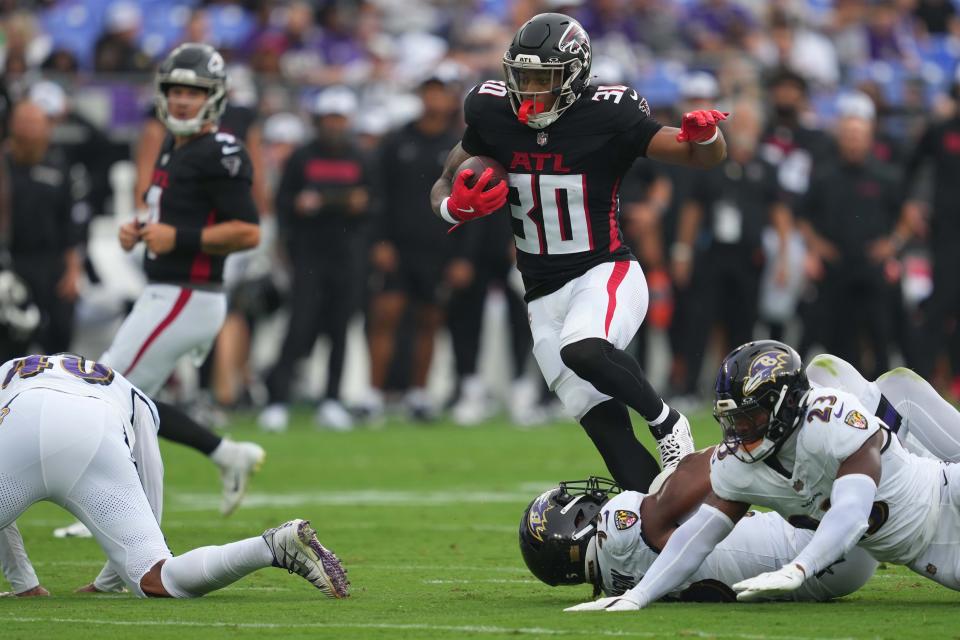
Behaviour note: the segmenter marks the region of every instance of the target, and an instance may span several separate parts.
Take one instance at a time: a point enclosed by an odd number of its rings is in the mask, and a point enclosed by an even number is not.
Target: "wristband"
[[[175,246],[178,250],[194,253],[202,252],[202,229],[185,228],[179,227],[176,229]]]
[[[451,216],[448,209],[448,203],[451,198],[447,197],[442,200],[439,209],[440,217],[449,223],[455,225],[459,223],[460,221]]]
[[[718,139],[719,135],[719,128],[716,128],[714,134],[710,139],[703,141],[698,141],[695,143],[699,145],[706,146],[712,144]]]

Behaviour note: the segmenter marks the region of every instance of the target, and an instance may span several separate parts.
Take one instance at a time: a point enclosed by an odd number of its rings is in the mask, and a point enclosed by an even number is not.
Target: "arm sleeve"
[[[40,582],[26,552],[20,532],[15,522],[0,531],[0,567],[4,576],[10,584],[14,593],[21,593],[38,586]]]
[[[157,408],[146,396],[134,393],[133,398],[133,426],[135,433],[133,452],[142,486],[158,524],[161,522],[163,501],[163,482],[164,470],[157,438],[159,419]]]
[[[808,579],[827,568],[846,554],[853,548],[868,528],[868,521],[877,489],[875,482],[869,477],[863,474],[852,474],[839,477],[833,484],[831,495],[831,507],[824,516],[811,540],[799,555],[794,559],[794,563],[800,565]]]
[[[490,155],[486,145],[479,134],[476,128],[468,125],[464,131],[463,137],[461,143],[461,147],[468,153],[472,155]]]
[[[629,598],[638,602],[642,608],[670,593],[685,582],[699,567],[716,546],[732,531],[734,524],[728,516],[714,507],[704,504],[694,515],[673,533],[665,547],[656,560],[647,571],[639,584],[624,595]]]
[[[294,202],[297,194],[302,188],[303,175],[302,166],[302,155],[301,151],[295,151],[287,160],[282,170],[280,181],[275,193],[275,205],[279,231],[282,236],[286,236],[295,217],[294,208]]]
[[[929,157],[933,154],[935,147],[935,128],[929,127],[924,132],[913,150],[908,157],[904,166],[903,179],[903,194],[910,194],[913,188],[917,173],[920,168]]]

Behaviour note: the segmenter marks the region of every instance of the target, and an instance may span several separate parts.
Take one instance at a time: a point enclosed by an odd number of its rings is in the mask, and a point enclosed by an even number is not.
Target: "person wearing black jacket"
[[[458,142],[462,127],[459,117],[460,86],[447,77],[435,75],[421,83],[419,90],[424,109],[418,118],[387,137],[380,147],[379,162],[384,206],[372,229],[371,280],[372,298],[367,312],[371,366],[371,387],[363,408],[371,419],[377,419],[383,410],[383,395],[396,345],[397,331],[407,307],[412,304],[415,328],[412,343],[407,407],[413,419],[431,419],[436,411],[425,390],[436,333],[444,324],[444,309],[452,291],[467,287],[474,280],[474,266],[468,258],[474,234],[467,228],[448,236],[448,225],[430,214],[429,192],[435,177],[442,167],[447,152]]]
[[[851,363],[867,377],[874,377],[889,369],[889,349],[895,315],[901,307],[884,269],[888,256],[884,249],[897,226],[901,207],[901,183],[895,168],[872,157],[874,117],[872,107],[857,99],[841,102],[841,116],[836,127],[837,160],[818,173],[798,210],[800,228],[810,249],[813,276],[818,282],[818,303],[824,310],[823,347]]]
[[[259,416],[263,429],[278,431],[286,428],[288,418],[286,406],[290,399],[296,364],[310,354],[319,333],[329,335],[331,345],[325,396],[317,411],[317,423],[336,430],[352,428],[352,418],[340,401],[340,386],[346,346],[347,325],[357,306],[364,230],[371,199],[369,168],[350,131],[351,118],[357,107],[357,99],[349,88],[330,87],[319,94],[314,105],[317,133],[314,139],[294,152],[286,164],[276,195],[279,229],[292,270],[291,315],[279,358],[265,380],[270,397],[269,404]]]
[[[72,220],[73,201],[67,166],[63,157],[49,149],[51,134],[50,121],[40,107],[30,102],[22,102],[15,107],[10,124],[11,135],[9,149],[4,155],[5,169],[9,173],[11,188],[10,217],[8,229],[10,237],[9,249],[14,271],[25,281],[41,313],[41,323],[32,338],[46,354],[69,351],[73,330],[73,311],[82,270],[82,262],[77,246],[80,239],[79,227]],[[30,340],[9,344],[3,360],[28,352]]]

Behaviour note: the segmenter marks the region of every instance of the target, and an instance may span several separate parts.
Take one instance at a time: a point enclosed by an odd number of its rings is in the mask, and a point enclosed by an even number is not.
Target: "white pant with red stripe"
[[[610,398],[579,377],[563,363],[560,352],[563,347],[587,338],[603,338],[619,349],[625,348],[636,334],[646,314],[648,305],[648,289],[642,269],[637,261],[619,261],[599,265],[550,294],[532,301],[528,305],[528,314],[534,341],[534,354],[547,383],[560,399],[568,413],[579,421],[589,410]]]
[[[108,350],[99,358],[100,362],[114,368],[149,396],[155,395],[173,371],[179,358],[191,352],[198,366],[206,356],[225,319],[227,311],[227,301],[225,293],[200,290],[164,284],[150,284],[145,289],[124,321]]]

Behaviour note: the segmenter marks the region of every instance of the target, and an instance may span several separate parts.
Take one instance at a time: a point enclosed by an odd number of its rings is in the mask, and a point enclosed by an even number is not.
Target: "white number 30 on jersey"
[[[517,249],[526,253],[555,255],[585,252],[593,249],[593,240],[590,220],[585,204],[584,175],[516,174],[510,173],[508,181],[512,191],[516,191],[517,199],[510,198],[512,216],[521,221],[523,236],[515,235]]]

